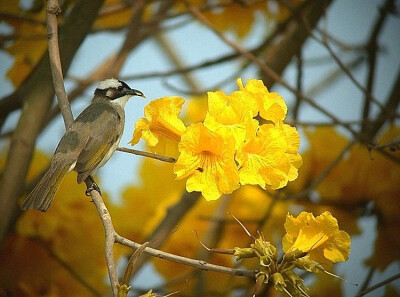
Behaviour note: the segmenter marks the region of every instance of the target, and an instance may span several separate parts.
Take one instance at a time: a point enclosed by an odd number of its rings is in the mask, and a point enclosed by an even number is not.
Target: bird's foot
[[[95,190],[96,191],[101,195],[101,191],[98,185],[94,182],[93,181],[90,187],[89,187],[85,190],[85,194],[86,196],[90,196],[91,191]]]

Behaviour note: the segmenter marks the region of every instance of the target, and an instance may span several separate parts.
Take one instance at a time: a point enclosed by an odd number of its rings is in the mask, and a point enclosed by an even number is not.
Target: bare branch
[[[358,295],[355,297],[360,297],[365,295],[373,291],[390,283],[391,282],[395,281],[395,280],[400,278],[400,273],[396,274],[391,277],[387,278],[387,279],[372,286],[367,289],[364,290]]]
[[[255,278],[255,271],[242,269],[238,269],[232,268],[211,264],[205,261],[192,259],[164,252],[150,247],[146,247],[144,252],[152,256],[163,259],[186,265],[192,267],[203,270],[212,271],[238,276],[242,276],[250,278]],[[121,236],[117,235],[116,238],[116,242],[134,249],[140,248],[141,244],[132,241],[125,238]]]
[[[138,150],[119,147],[118,146],[117,150],[123,152],[129,153],[142,156],[151,158],[165,162],[171,163],[175,163],[176,161],[176,159],[171,157],[168,157],[160,155]]]
[[[381,31],[389,13],[390,9],[394,4],[394,0],[386,0],[384,7],[380,9],[380,13],[374,25],[368,41],[366,47],[367,52],[368,56],[368,65],[369,69],[367,77],[366,88],[366,94],[373,94],[373,90],[375,78],[377,54],[378,48],[378,38]],[[363,120],[366,121],[362,128],[362,132],[364,133],[369,130],[367,125],[370,114],[371,97],[365,96],[364,100],[363,115]]]
[[[104,229],[105,233],[105,255],[107,266],[109,276],[113,294],[114,297],[118,296],[118,285],[119,285],[114,257],[114,253],[113,249],[115,241],[118,235],[115,231],[110,214],[107,208],[104,203],[102,198],[99,192],[95,190],[91,190],[90,194],[95,205],[100,218],[103,224]],[[91,182],[87,179],[85,182],[89,189],[91,185]]]
[[[55,92],[58,99],[58,103],[64,120],[65,126],[67,128],[71,125],[73,121],[73,117],[69,102],[64,85],[64,81],[63,76],[60,55],[58,41],[58,30],[57,15],[62,11],[57,0],[47,0],[47,23],[48,45],[49,56],[50,60],[50,64],[52,76],[54,87]]]

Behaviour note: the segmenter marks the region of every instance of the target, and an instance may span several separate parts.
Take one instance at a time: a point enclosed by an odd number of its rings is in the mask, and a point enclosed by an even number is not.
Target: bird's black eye
[[[123,86],[119,86],[118,89],[120,91],[124,90],[123,89]]]

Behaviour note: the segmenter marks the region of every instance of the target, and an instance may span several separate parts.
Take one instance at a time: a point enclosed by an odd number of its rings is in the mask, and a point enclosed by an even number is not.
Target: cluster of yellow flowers
[[[257,258],[259,261],[259,271],[256,276],[258,284],[265,284],[272,283],[274,287],[277,291],[284,291],[290,296],[308,296],[306,292],[307,288],[303,283],[303,279],[293,271],[295,268],[313,273],[326,272],[325,268],[330,266],[334,263],[347,260],[349,254],[351,238],[345,231],[339,230],[337,220],[327,211],[315,218],[311,213],[303,212],[296,218],[288,214],[285,223],[286,234],[283,239],[282,243],[284,254],[280,260],[277,248],[272,244],[264,239],[262,235],[258,238],[247,248],[235,248],[235,256],[238,260],[248,258]]]
[[[178,159],[173,169],[178,179],[187,178],[186,188],[189,192],[200,191],[207,200],[216,200],[223,194],[231,193],[241,185],[258,185],[264,188],[278,189],[286,186],[288,182],[296,179],[302,160],[298,151],[300,142],[300,138],[296,129],[283,123],[287,111],[287,107],[284,100],[279,94],[268,91],[261,80],[248,80],[246,86],[238,79],[239,90],[228,95],[221,91],[208,93],[208,109],[204,121],[186,126],[179,117],[185,99],[178,97],[164,97],[150,102],[145,109],[145,116],[136,123],[131,145],[138,143],[141,138],[145,140],[152,151],[161,154],[174,155],[174,151],[178,151]]]

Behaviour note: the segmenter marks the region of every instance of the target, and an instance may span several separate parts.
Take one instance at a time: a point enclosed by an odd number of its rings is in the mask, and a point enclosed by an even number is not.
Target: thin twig
[[[353,83],[370,101],[374,103],[382,109],[384,109],[384,107],[381,102],[370,94],[363,86],[354,76],[349,70],[338,56],[330,45],[323,34],[323,38],[319,38],[314,34],[311,31],[310,36],[312,38],[325,47],[328,51],[331,56],[336,62],[337,64]],[[323,33],[323,31],[320,32]]]
[[[370,268],[367,275],[362,284],[359,290],[359,294],[358,295],[362,294],[360,293],[367,289],[370,282],[375,271],[376,271],[376,267],[370,267]]]
[[[378,46],[378,38],[380,37],[380,33],[382,29],[386,19],[389,14],[390,9],[394,4],[394,0],[386,0],[384,6],[380,9],[380,13],[374,25],[368,41],[366,47],[368,58],[368,71],[366,84],[366,88],[367,94],[373,94],[373,90],[376,72],[376,65]],[[363,114],[363,118],[367,124],[370,114],[370,105],[371,99],[366,95],[364,99]],[[363,134],[364,133],[369,130],[367,125],[363,125],[362,130]]]
[[[328,86],[332,86],[333,85],[342,77],[343,73],[342,69],[336,68],[325,75],[320,77],[321,78],[312,85],[314,86],[309,87],[307,91],[307,96],[311,97],[315,97],[317,94],[322,92],[327,89]],[[352,60],[346,63],[345,67],[350,70],[355,70],[365,61],[365,57],[363,55],[359,55]]]
[[[176,159],[171,157],[168,157],[152,153],[148,152],[141,151],[133,149],[124,148],[122,147],[118,147],[117,150],[122,152],[129,153],[146,157],[151,158],[165,162],[171,163],[175,163],[176,161]]]
[[[379,288],[384,286],[393,281],[400,278],[400,273],[397,274],[392,276],[383,281],[376,284],[363,291],[358,295],[355,297],[360,297],[365,295]]]
[[[296,80],[297,88],[301,93],[303,89],[303,70],[304,72],[303,65],[303,60],[302,49],[300,49],[296,56],[297,68],[297,78]],[[295,104],[293,110],[293,119],[297,121],[299,113],[301,103],[301,99],[297,95],[295,99]]]

